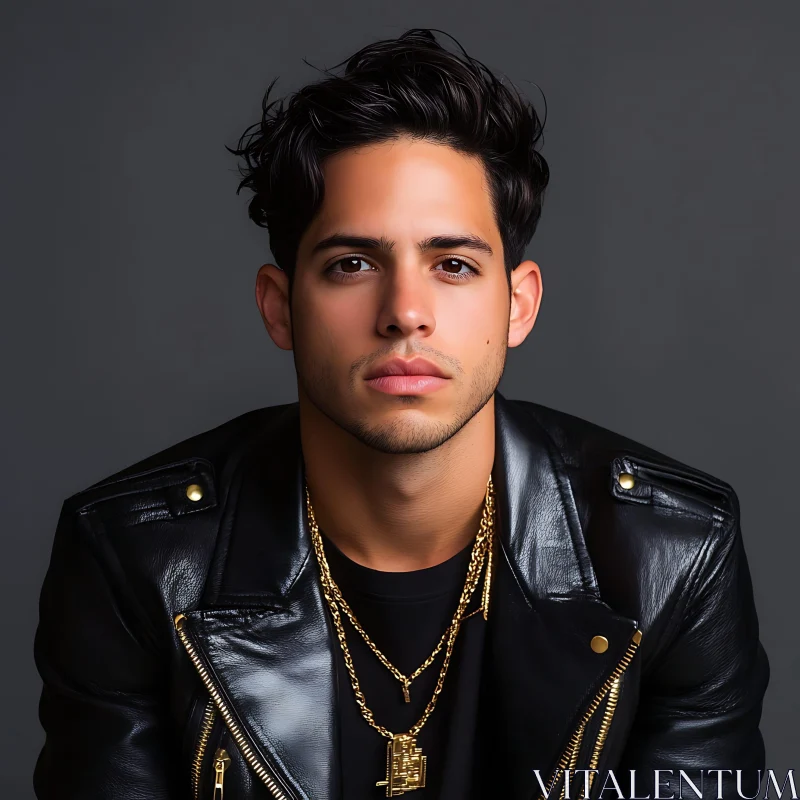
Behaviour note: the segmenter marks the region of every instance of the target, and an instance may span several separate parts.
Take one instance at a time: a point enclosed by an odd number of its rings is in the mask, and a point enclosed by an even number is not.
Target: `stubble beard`
[[[318,410],[366,446],[383,453],[401,455],[427,452],[442,445],[458,433],[491,399],[501,379],[506,364],[507,342],[503,341],[502,346],[488,355],[475,369],[468,383],[469,389],[464,397],[457,400],[449,421],[396,419],[388,423],[379,423],[349,414],[341,401],[337,402],[336,381],[328,360],[322,359],[300,369],[296,349],[294,354],[298,380],[306,395]],[[412,408],[424,402],[424,397],[412,396],[398,396],[395,400]]]

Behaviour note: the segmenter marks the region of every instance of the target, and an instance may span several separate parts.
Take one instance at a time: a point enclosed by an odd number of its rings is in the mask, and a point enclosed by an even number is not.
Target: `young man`
[[[47,736],[34,776],[38,798],[266,798],[363,800],[412,793],[416,799],[515,798],[598,796],[677,796],[679,769],[706,798],[740,788],[752,796],[765,755],[758,722],[768,677],[739,523],[738,497],[728,484],[614,432],[537,403],[508,400],[496,391],[509,348],[525,341],[543,298],[540,268],[522,255],[539,219],[549,169],[536,148],[542,128],[533,108],[477,61],[442,47],[429,31],[415,29],[395,40],[376,42],[348,59],[345,71],[302,89],[287,104],[265,103],[263,118],[240,141],[244,186],[254,192],[249,215],[268,230],[276,263],[262,266],[255,281],[258,307],[274,344],[295,354],[299,403],[254,410],[139,462],[66,500],[42,597],[35,657],[44,682],[40,716]]]

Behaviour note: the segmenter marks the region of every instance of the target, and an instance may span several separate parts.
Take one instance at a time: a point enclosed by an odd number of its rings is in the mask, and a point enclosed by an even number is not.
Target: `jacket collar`
[[[273,769],[289,792],[299,798],[339,798],[338,719],[335,673],[335,638],[321,593],[306,520],[297,404],[290,404],[275,416],[220,483],[227,498],[203,610],[186,612],[192,633],[215,680],[254,748]],[[496,447],[493,473],[499,537],[484,669],[486,721],[494,745],[486,752],[487,768],[505,776],[510,797],[531,798],[538,786],[533,770],[539,769],[543,777],[551,772],[592,698],[625,652],[637,622],[615,612],[601,601],[562,456],[530,410],[495,393]],[[605,636],[610,646],[600,655],[589,646],[595,635]]]

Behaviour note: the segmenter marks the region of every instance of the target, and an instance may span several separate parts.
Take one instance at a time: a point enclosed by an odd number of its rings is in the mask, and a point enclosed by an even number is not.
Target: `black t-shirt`
[[[324,537],[324,545],[333,578],[365,631],[389,661],[407,676],[425,662],[453,618],[464,584],[473,543],[441,565],[410,572],[381,572],[356,564]],[[479,746],[477,723],[481,664],[486,623],[479,612],[462,623],[442,690],[434,710],[417,736],[417,746],[427,758],[426,787],[408,793],[409,800],[467,800],[478,797],[477,750]],[[405,733],[418,721],[433,694],[444,656],[446,644],[433,661],[410,685],[411,703],[405,703],[401,683],[381,663],[343,613],[343,623],[357,678],[376,722],[394,733]],[[358,707],[337,638],[336,645],[340,719],[343,800],[375,800],[386,795],[386,787],[376,787],[377,782],[385,780],[388,740],[367,723]],[[479,608],[482,580],[475,589],[467,613]]]

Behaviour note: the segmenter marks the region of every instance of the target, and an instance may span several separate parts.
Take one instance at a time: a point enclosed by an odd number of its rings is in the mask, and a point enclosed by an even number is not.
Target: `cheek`
[[[482,358],[487,349],[495,349],[506,337],[508,310],[501,297],[495,297],[494,293],[481,291],[466,297],[457,298],[458,302],[440,304],[437,310],[437,334],[462,352],[476,360]]]
[[[323,358],[337,361],[350,358],[351,351],[358,351],[359,340],[363,338],[364,318],[367,313],[366,305],[349,302],[337,302],[335,297],[330,296],[308,304],[303,309],[295,328],[296,336],[303,347],[316,358]]]

